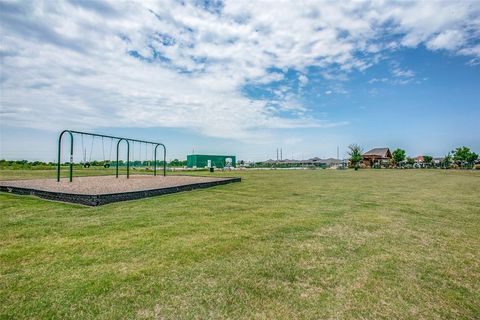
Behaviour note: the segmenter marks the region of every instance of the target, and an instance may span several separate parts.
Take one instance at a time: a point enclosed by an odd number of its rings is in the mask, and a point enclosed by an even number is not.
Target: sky
[[[338,147],[342,158],[347,156],[347,146],[356,142],[365,150],[376,147],[403,148],[409,156],[425,155],[442,156],[458,146],[467,146],[480,153],[480,1],[168,1],[22,1],[0,0],[0,158],[55,161],[58,135],[63,128],[163,142],[167,147],[169,159],[185,159],[188,153],[234,154],[238,159],[258,161],[276,157],[277,147],[283,150],[283,158],[336,157]],[[75,159],[79,160],[93,144],[92,158],[108,158],[109,140],[75,139]],[[135,159],[149,159],[150,149],[144,155],[137,145]]]

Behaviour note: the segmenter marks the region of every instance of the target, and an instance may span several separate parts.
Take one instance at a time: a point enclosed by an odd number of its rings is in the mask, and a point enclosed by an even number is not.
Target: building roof
[[[224,158],[232,157],[236,157],[233,155],[220,155],[216,154],[218,155],[210,154],[191,154],[186,156],[188,157],[186,158],[191,157],[226,157]]]
[[[263,162],[268,163],[282,163],[291,164],[295,163],[306,164],[319,163],[323,164],[330,165],[334,163],[339,163],[342,161],[339,159],[330,158],[326,159],[322,159],[318,157],[313,158],[301,160],[287,159],[277,160],[269,159]]]
[[[364,153],[363,156],[374,156],[384,158],[391,158],[391,153],[389,149],[390,148],[374,148]]]

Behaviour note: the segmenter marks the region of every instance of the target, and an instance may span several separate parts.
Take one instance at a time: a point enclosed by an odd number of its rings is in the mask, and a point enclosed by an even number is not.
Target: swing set
[[[148,146],[151,145],[152,155],[154,159],[153,166],[154,177],[157,175],[157,149],[160,145],[163,149],[163,176],[166,176],[166,148],[164,144],[155,142],[133,139],[106,135],[70,130],[65,130],[60,133],[58,141],[57,181],[60,182],[61,156],[62,139],[65,132],[70,135],[69,181],[72,182],[73,178],[73,167],[74,135],[80,135],[83,158],[82,164],[84,168],[90,168],[92,161],[92,155],[95,138],[100,138],[102,146],[103,164],[103,168],[110,168],[111,164],[111,158],[114,141],[117,141],[116,150],[116,176],[118,179],[119,171],[119,149],[121,141],[125,141],[127,145],[127,159],[126,163],[127,171],[127,178],[129,178],[130,160],[130,143],[132,143],[132,162],[134,157],[134,147],[135,143],[139,143],[139,158],[141,159],[142,152],[141,149],[142,144],[145,144],[145,160],[148,156]],[[91,137],[91,142],[89,156],[87,161],[87,152],[86,145],[84,142],[84,136],[88,136]],[[108,160],[106,157],[105,148],[105,139],[110,139],[110,144],[108,156]],[[145,162],[150,166],[150,161]]]
[[[89,157],[87,162],[87,150],[85,146],[84,148],[84,134],[80,134],[81,136],[81,142],[83,157],[83,162],[81,162],[84,168],[89,168],[91,165],[93,148],[94,144],[95,136],[92,136]],[[105,154],[105,149],[104,136],[102,136],[101,139],[102,148],[103,160],[103,167],[107,169],[108,168],[110,168],[111,156],[112,149],[113,143],[114,138],[110,138],[110,144],[108,160],[106,159]]]
[[[145,164],[146,165],[146,169],[149,170],[149,167],[151,163],[148,159],[148,143],[140,142],[136,142],[139,146],[138,155],[138,160],[135,160],[135,142],[137,140],[132,141],[132,150],[131,155],[132,153],[132,158],[131,162],[134,168],[136,166],[137,162],[138,162],[141,166]],[[142,161],[142,144],[145,144],[145,161]],[[153,159],[154,157],[154,150],[153,145],[151,145],[152,157]]]

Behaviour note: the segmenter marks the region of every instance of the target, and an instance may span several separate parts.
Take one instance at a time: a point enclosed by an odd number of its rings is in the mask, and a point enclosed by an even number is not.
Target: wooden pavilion
[[[375,165],[384,166],[388,166],[389,163],[392,158],[392,155],[389,149],[390,148],[375,148],[365,152],[362,156],[362,162],[365,166],[369,167],[373,167]]]

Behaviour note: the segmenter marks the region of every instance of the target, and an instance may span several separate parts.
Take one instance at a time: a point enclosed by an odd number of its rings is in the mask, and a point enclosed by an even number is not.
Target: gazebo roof
[[[374,148],[364,153],[363,156],[370,157],[390,158],[392,157],[389,148]]]

